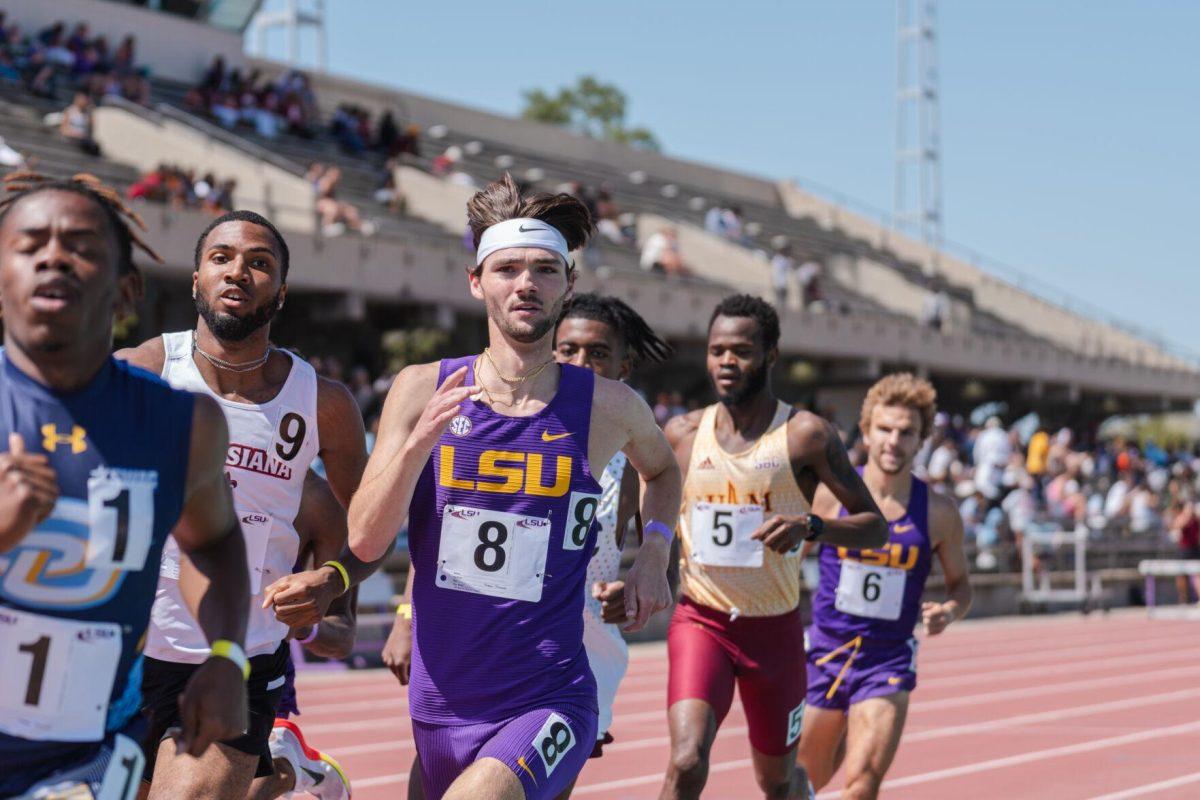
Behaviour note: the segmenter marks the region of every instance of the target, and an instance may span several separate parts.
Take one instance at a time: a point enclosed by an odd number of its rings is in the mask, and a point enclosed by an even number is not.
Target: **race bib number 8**
[[[740,505],[697,502],[691,507],[691,557],[700,564],[712,566],[758,568],[763,565],[763,544],[749,538],[763,523],[763,508],[757,505]]]
[[[600,495],[580,492],[573,492],[570,498],[568,514],[563,541],[563,550],[579,550],[584,547],[599,505]]]
[[[841,564],[840,578],[836,592],[835,608],[842,612],[859,616],[891,621],[897,620],[901,612],[907,573],[902,569],[880,566],[870,566],[856,560],[844,559]]]
[[[543,726],[534,739],[533,745],[543,760],[547,777],[551,775],[562,759],[576,744],[576,740],[568,722],[558,714],[552,712]]]
[[[120,626],[114,623],[88,623],[60,619],[3,608],[0,612],[0,664],[4,665],[3,678],[0,682],[0,732],[27,739],[57,741],[98,741],[103,738],[109,700],[122,650]]]
[[[439,548],[437,587],[509,599],[537,602],[541,599],[551,526],[548,519],[446,504],[444,509]]]

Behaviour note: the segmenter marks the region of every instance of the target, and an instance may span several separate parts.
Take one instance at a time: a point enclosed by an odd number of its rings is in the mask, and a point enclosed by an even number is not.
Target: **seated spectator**
[[[802,308],[806,310],[822,310],[826,305],[821,285],[821,279],[823,268],[820,262],[810,258],[805,260],[796,270],[796,276],[800,287]]]
[[[330,119],[330,131],[344,152],[351,155],[360,155],[365,148],[365,144],[359,133],[358,126],[359,119],[353,108],[341,104]]]
[[[215,187],[204,200],[202,207],[214,217],[231,211],[235,208],[233,193],[236,188],[236,179],[229,178]]]
[[[943,287],[937,287],[935,291],[932,287],[926,296],[922,308],[922,320],[925,325],[936,331],[942,331],[949,320],[951,309],[950,297]]]
[[[0,166],[8,168],[24,168],[27,164],[25,157],[20,153],[7,144],[3,137],[0,137]]]
[[[401,134],[390,108],[384,112],[380,118],[373,146],[391,157],[393,156],[393,149]]]
[[[777,306],[780,311],[786,310],[788,306],[789,285],[795,269],[795,261],[792,255],[792,249],[790,244],[786,244],[778,248],[771,258],[772,283],[774,288]]]
[[[335,166],[324,165],[318,162],[313,164],[308,171],[308,179],[312,183],[316,197],[316,208],[322,227],[322,234],[327,237],[335,237],[341,235],[347,229],[360,232],[368,237],[376,232],[374,223],[362,220],[359,210],[354,205],[338,200],[336,194],[341,178],[341,170]]]
[[[613,199],[611,192],[604,188],[600,188],[594,196],[593,216],[595,220],[598,233],[608,240],[617,245],[626,246],[633,243],[634,237],[620,225],[621,212]]]
[[[420,155],[419,143],[420,127],[415,124],[409,124],[397,138],[389,155],[393,157],[399,157],[402,162],[410,162],[419,159]]]
[[[231,92],[222,95],[219,102],[212,107],[211,113],[222,126],[232,130],[241,118],[241,110],[239,106],[237,97]]]
[[[22,79],[22,74],[13,56],[7,48],[0,49],[0,80],[12,83],[19,83]]]
[[[639,262],[642,269],[648,271],[653,271],[676,277],[688,274],[688,270],[684,262],[679,249],[677,231],[672,228],[662,228],[647,238],[643,246]]]
[[[380,176],[380,183],[374,194],[374,198],[376,202],[386,206],[393,213],[401,214],[405,213],[406,204],[404,195],[397,182],[396,173],[397,164],[396,159],[388,159]]]
[[[89,155],[100,156],[100,148],[93,138],[92,101],[85,92],[77,92],[73,101],[64,111],[60,124],[60,134],[65,138],[75,143],[80,150]]]

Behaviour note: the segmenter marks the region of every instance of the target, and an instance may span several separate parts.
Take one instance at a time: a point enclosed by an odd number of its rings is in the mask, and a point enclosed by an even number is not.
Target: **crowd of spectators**
[[[6,13],[0,9],[0,79],[19,84],[38,97],[55,98],[62,87],[79,89],[95,100],[110,96],[118,96],[143,105],[149,100],[148,69],[136,62],[136,39],[131,33],[114,45],[103,35],[92,36],[88,23],[81,21],[70,27],[62,20],[35,32],[28,33],[7,18]]]
[[[981,425],[972,425],[960,418],[939,412],[930,438],[917,458],[917,471],[935,490],[957,499],[967,539],[977,548],[977,569],[1017,569],[1020,542],[1028,532],[1088,529],[1094,537],[1110,541],[1133,541],[1152,546],[1174,542],[1191,557],[1200,557],[1200,523],[1195,522],[1194,505],[1200,493],[1200,457],[1188,450],[1166,450],[1151,443],[1140,446],[1118,436],[1083,444],[1069,427],[1052,432],[1040,427],[1037,418],[1029,415],[1006,427],[998,415],[989,416]],[[860,464],[866,457],[860,442],[853,443],[852,458]]]
[[[127,195],[130,199],[170,206],[175,209],[201,209],[215,216],[234,209],[234,193],[237,181],[233,178],[219,179],[210,172],[200,175],[194,170],[168,164],[160,164],[154,169],[140,176],[138,180],[127,189]]]
[[[269,139],[276,139],[282,130],[307,139],[314,138],[318,123],[318,109],[308,76],[303,71],[291,69],[284,71],[273,81],[263,78],[257,69],[245,72],[239,67],[229,68],[219,54],[213,60],[198,84],[187,92],[183,102],[189,110],[209,116],[228,129],[244,126]]]

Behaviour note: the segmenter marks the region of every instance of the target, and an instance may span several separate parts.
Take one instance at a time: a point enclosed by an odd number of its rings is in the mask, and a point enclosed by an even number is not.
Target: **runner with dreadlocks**
[[[603,745],[614,741],[610,732],[615,694],[628,666],[628,649],[618,626],[627,622],[623,595],[624,581],[617,581],[626,532],[631,521],[636,520],[639,543],[642,535],[638,475],[623,452],[617,452],[598,477],[601,493],[592,515],[598,524],[597,539],[586,573],[584,615],[584,645],[597,688],[599,723],[591,758],[601,757]],[[664,362],[672,353],[672,348],[657,336],[638,313],[618,298],[590,293],[574,296],[565,305],[556,328],[555,357],[558,362],[585,368],[609,380],[624,381],[638,364]],[[411,658],[411,607],[403,603],[382,655],[385,663],[394,671],[403,686],[407,684]],[[411,772],[408,800],[421,800],[419,769]],[[570,795],[570,786],[559,798]]]
[[[241,532],[223,470],[228,430],[213,401],[174,389],[158,378],[110,357],[113,317],[131,307],[139,288],[133,248],[159,260],[135,230],[145,228],[114,191],[87,174],[58,182],[33,173],[17,173],[6,180],[10,195],[0,203],[0,306],[5,328],[0,360],[0,461],[0,754],[0,796],[99,796],[128,800],[136,794],[143,763],[137,729],[144,642],[162,549],[170,532],[188,558],[180,576],[181,592],[212,650],[179,698],[182,750],[198,757],[216,740],[239,734],[247,724],[243,642],[248,603],[248,583]]]

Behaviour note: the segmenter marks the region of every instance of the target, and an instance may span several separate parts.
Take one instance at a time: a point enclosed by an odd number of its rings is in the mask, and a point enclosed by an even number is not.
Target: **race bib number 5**
[[[502,598],[536,602],[541,600],[551,525],[548,519],[446,504],[443,512],[436,581],[438,587]]]
[[[763,565],[763,544],[749,538],[763,523],[763,508],[757,505],[740,505],[697,502],[691,507],[691,557],[700,564],[712,566],[758,568]]]
[[[103,738],[109,700],[122,650],[120,626],[114,623],[85,623],[0,608],[0,664],[4,665],[0,688],[0,732],[28,739],[58,741],[97,741]]]
[[[835,608],[842,612],[859,616],[892,621],[897,620],[900,616],[905,588],[906,572],[900,569],[881,566],[870,566],[856,560],[844,559],[841,564],[840,578],[836,592]]]

